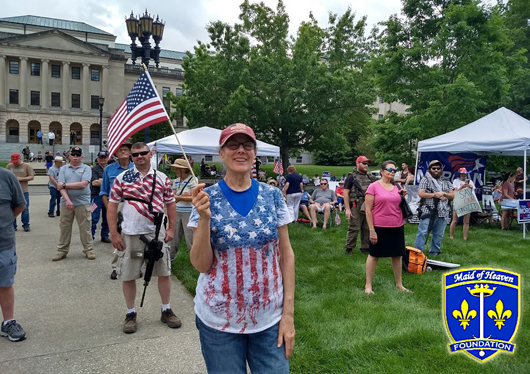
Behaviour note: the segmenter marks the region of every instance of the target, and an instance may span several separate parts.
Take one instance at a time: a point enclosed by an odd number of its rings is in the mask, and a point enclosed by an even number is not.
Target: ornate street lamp
[[[141,58],[143,64],[148,68],[150,59],[153,59],[157,68],[159,67],[160,57],[160,49],[159,45],[162,39],[165,25],[163,21],[157,16],[155,21],[148,13],[146,8],[145,13],[139,17],[135,17],[132,11],[130,17],[125,19],[127,30],[132,42],[130,46],[131,50],[131,59],[134,66],[137,58]],[[149,141],[149,126],[144,131],[144,140],[147,144]],[[155,48],[151,48],[150,38],[152,38],[155,44]],[[136,46],[136,39],[137,37],[142,46]]]
[[[105,98],[100,96],[99,99],[99,111],[100,115],[99,132],[99,138],[100,142],[99,151],[102,151],[102,139],[103,135],[102,126],[103,105],[104,105]]]

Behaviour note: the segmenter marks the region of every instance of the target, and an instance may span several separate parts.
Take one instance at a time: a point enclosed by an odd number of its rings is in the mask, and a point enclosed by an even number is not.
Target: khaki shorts
[[[145,244],[139,239],[141,235],[127,235],[122,233],[121,236],[126,248],[124,251],[114,251],[118,256],[118,260],[116,270],[118,279],[122,281],[127,281],[139,279],[143,277],[142,265],[147,262],[144,258],[132,257],[130,252],[140,251],[145,248]],[[162,258],[155,262],[152,276],[167,276],[171,275],[171,263],[169,257],[169,245],[165,242],[162,249],[163,254]],[[163,229],[160,230],[159,240],[163,240],[165,233]],[[150,240],[154,237],[154,233],[144,235]]]

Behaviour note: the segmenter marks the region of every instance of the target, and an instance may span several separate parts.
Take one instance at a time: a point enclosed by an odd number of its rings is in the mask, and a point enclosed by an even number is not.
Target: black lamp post
[[[130,17],[125,19],[128,33],[131,39],[131,59],[134,66],[137,58],[141,58],[143,65],[144,63],[148,68],[150,59],[153,59],[158,69],[159,66],[160,58],[160,49],[159,44],[162,39],[165,25],[159,18],[158,15],[154,22],[153,19],[147,11],[137,19],[131,11]],[[144,140],[147,144],[149,141],[149,127],[144,130]],[[152,38],[155,44],[155,48],[151,48],[150,38]],[[142,46],[136,46],[136,39],[137,37]]]
[[[102,151],[102,139],[103,135],[102,126],[103,105],[104,105],[105,98],[100,96],[99,99],[99,111],[100,115],[99,132],[99,151]]]

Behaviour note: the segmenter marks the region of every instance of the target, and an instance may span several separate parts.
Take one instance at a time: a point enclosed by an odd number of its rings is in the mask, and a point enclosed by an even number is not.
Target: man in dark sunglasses
[[[429,254],[429,256],[438,256],[441,252],[440,248],[447,223],[447,219],[451,210],[448,202],[454,198],[453,187],[452,183],[442,179],[443,164],[437,160],[432,160],[428,166],[428,171],[421,180],[419,186],[419,196],[421,199],[419,210],[421,212],[419,225],[414,247],[423,251],[428,237],[428,233],[432,232],[432,239]]]
[[[57,188],[62,197],[61,202],[62,206],[60,220],[60,233],[58,247],[58,251],[52,259],[54,261],[59,261],[67,257],[70,246],[73,221],[75,217],[79,227],[80,240],[83,246],[83,252],[88,260],[94,260],[93,243],[92,236],[90,199],[91,195],[90,186],[90,182],[92,178],[92,169],[87,165],[82,163],[82,148],[76,146],[72,148],[69,157],[70,164],[61,167],[59,172]]]
[[[364,195],[366,190],[376,179],[372,174],[368,173],[368,165],[370,161],[366,156],[362,155],[356,159],[356,168],[347,178],[344,185],[344,201],[346,212],[346,218],[348,221],[348,228],[345,246],[345,253],[350,256],[353,250],[356,246],[358,233],[361,232],[361,252],[365,253],[369,253],[369,228],[366,219],[364,207],[365,196]]]

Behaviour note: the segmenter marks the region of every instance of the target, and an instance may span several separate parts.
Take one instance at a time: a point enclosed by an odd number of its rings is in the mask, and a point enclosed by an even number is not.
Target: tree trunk
[[[282,163],[282,165],[284,169],[284,174],[286,174],[286,170],[289,165],[289,148],[287,147],[281,147],[280,150],[280,155]]]

